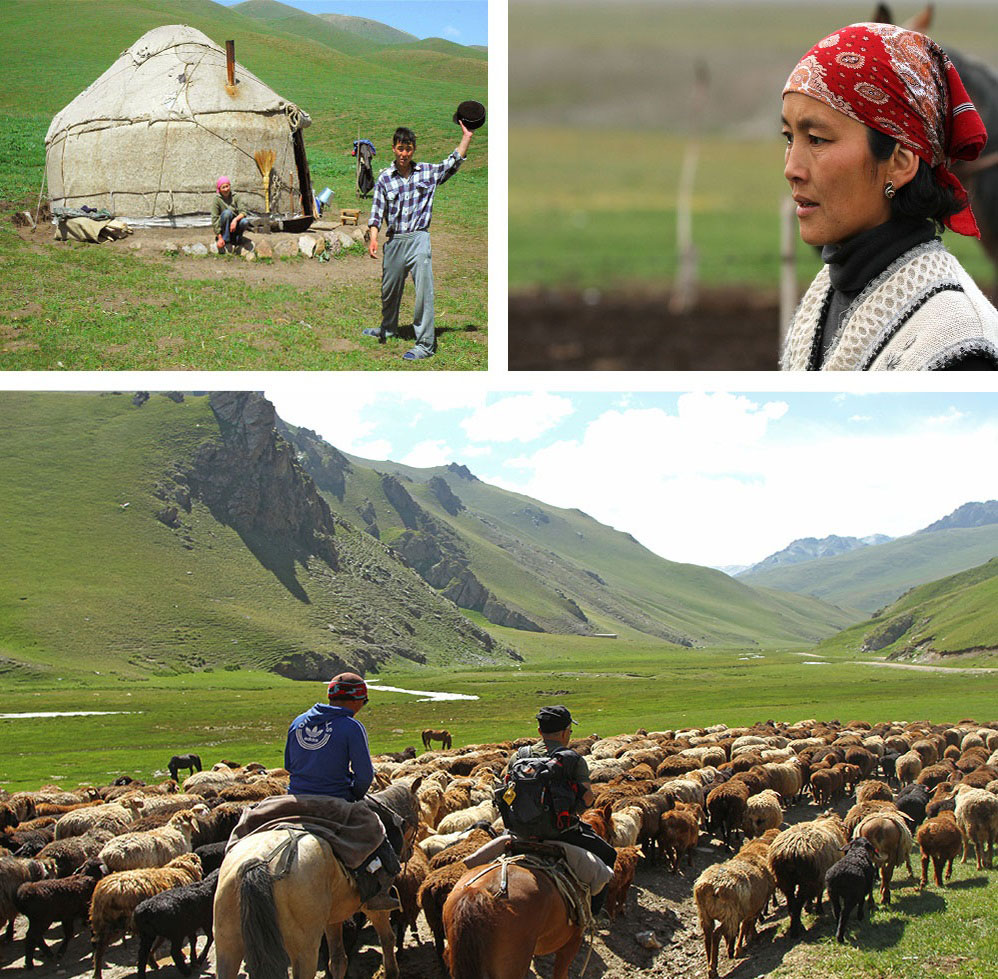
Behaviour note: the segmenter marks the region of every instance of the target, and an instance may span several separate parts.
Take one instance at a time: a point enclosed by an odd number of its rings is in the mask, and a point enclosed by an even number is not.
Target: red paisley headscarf
[[[957,72],[943,50],[927,36],[892,25],[875,23],[861,23],[842,28],[819,42],[806,53],[788,78],[783,94],[797,92],[810,96],[870,128],[883,132],[914,152],[930,166],[939,185],[953,189],[961,209],[943,222],[961,235],[981,237],[964,188],[948,166],[951,159],[975,160],[987,142],[987,132]]]

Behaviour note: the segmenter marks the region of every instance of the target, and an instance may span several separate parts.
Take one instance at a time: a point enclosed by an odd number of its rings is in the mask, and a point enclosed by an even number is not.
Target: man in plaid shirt
[[[410,129],[399,127],[393,137],[394,165],[382,171],[376,183],[369,222],[369,253],[372,258],[377,256],[379,228],[384,224],[386,229],[382,276],[382,320],[380,328],[365,328],[362,334],[380,338],[396,336],[399,312],[406,276],[412,274],[415,290],[414,317],[415,346],[403,355],[404,360],[418,360],[433,356],[436,348],[434,320],[432,266],[429,232],[435,189],[454,174],[466,157],[473,133],[460,121],[463,134],[459,146],[441,164],[412,163],[416,138]]]

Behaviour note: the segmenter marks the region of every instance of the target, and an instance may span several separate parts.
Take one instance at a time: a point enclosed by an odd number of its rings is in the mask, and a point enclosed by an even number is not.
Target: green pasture
[[[163,24],[187,23],[219,42],[236,37],[238,60],[277,91],[306,110],[314,122],[304,133],[314,187],[334,190],[334,208],[356,204],[352,142],[359,134],[375,141],[377,168],[391,163],[390,138],[397,124],[407,124],[416,131],[420,159],[440,160],[455,148],[461,134],[450,118],[456,104],[471,97],[487,103],[487,63],[476,50],[466,58],[415,45],[393,53],[361,38],[349,54],[205,0],[76,0],[11,0],[3,5],[0,53],[10,78],[0,95],[0,198],[4,215],[36,207],[44,175],[44,136],[53,115],[93,81],[147,30]],[[359,331],[380,321],[378,286],[348,275],[350,264],[368,260],[358,247],[326,265],[327,281],[319,288],[297,289],[292,285],[248,285],[234,261],[218,276],[219,259],[204,258],[204,277],[182,277],[175,261],[151,262],[125,250],[78,244],[51,246],[47,226],[25,243],[6,219],[0,223],[0,364],[5,369],[402,369],[401,350],[357,343]],[[434,199],[434,231],[448,235],[455,260],[435,267],[437,324],[442,355],[431,361],[432,369],[483,369],[487,362],[487,234],[488,126],[476,133],[466,164]],[[302,265],[307,259],[294,257],[283,263]]]
[[[543,129],[511,127],[509,142],[509,278],[511,290],[539,287],[607,288],[668,288],[677,273],[676,202],[682,161],[691,137],[670,133],[547,127]],[[783,174],[783,144],[775,124],[772,138],[754,139],[712,134],[699,137],[692,224],[700,284],[706,287],[746,286],[775,291],[779,283],[780,205],[788,193]],[[978,243],[948,231],[943,236],[948,247],[980,283],[988,284],[992,269]],[[817,252],[797,239],[796,243],[797,279],[803,287],[822,266]]]
[[[991,979],[995,974],[995,963],[998,959],[998,889],[993,884],[994,870],[977,870],[972,856],[967,864],[954,863],[952,879],[942,889],[935,885],[930,864],[928,887],[920,893],[902,865],[895,872],[890,906],[877,904],[872,914],[867,914],[863,922],[850,921],[846,943],[840,946],[834,939],[834,921],[826,899],[821,919],[804,914],[804,921],[809,933],[790,947],[782,963],[767,975],[772,979],[802,979],[807,976],[825,979],[936,979],[944,976],[953,979]],[[919,874],[920,856],[916,845],[912,858],[913,868]],[[779,924],[779,933],[785,932],[785,923]]]
[[[541,287],[665,289],[671,285],[677,270],[676,199],[683,158],[694,140],[699,148],[693,199],[693,235],[702,287],[744,286],[775,291],[779,276],[780,202],[789,196],[783,173],[783,141],[779,131],[780,93],[791,68],[810,45],[843,24],[870,19],[874,3],[791,3],[786,0],[723,0],[707,3],[630,0],[603,4],[571,0],[543,5],[517,0],[510,4],[509,279],[513,291]],[[931,33],[941,44],[995,64],[998,39],[993,9],[987,3],[938,5]],[[978,244],[946,232],[945,242],[980,283],[990,286],[994,273]],[[814,251],[797,241],[798,278],[803,286],[820,266]],[[923,5],[894,3],[898,18],[914,16]]]
[[[417,745],[424,727],[447,727],[455,734],[455,746],[530,735],[535,730],[534,713],[542,703],[565,703],[577,718],[580,733],[616,734],[644,727],[650,729],[815,718],[879,720],[901,718],[953,722],[969,715],[984,721],[993,717],[997,680],[958,672],[922,674],[837,662],[809,666],[807,651],[759,650],[680,651],[663,643],[530,634],[492,627],[495,636],[519,650],[525,662],[507,667],[387,668],[368,680],[406,689],[474,694],[480,700],[425,703],[408,694],[376,692],[362,714],[374,753]],[[148,779],[162,773],[171,753],[197,751],[207,765],[225,757],[280,765],[288,720],[324,696],[324,684],[291,681],[257,671],[222,669],[141,677],[113,668],[99,674],[74,670],[71,662],[63,662],[55,679],[5,678],[0,713],[89,710],[130,712],[103,717],[0,720],[5,750],[0,761],[0,784],[9,789],[29,788],[54,779],[67,785],[107,780],[123,772]]]

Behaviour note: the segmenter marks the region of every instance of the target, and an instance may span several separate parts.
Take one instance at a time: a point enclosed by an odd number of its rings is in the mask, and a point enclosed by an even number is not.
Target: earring
[[[896,195],[896,191],[891,181],[888,181],[884,188],[884,193],[885,197],[889,199],[893,199]]]

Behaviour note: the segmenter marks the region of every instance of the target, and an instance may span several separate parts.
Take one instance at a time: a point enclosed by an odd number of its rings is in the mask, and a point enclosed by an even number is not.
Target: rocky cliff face
[[[972,502],[963,505],[945,517],[922,529],[917,533],[925,533],[948,529],[976,527],[998,523],[998,501],[991,500],[984,502]]]
[[[738,573],[746,575],[776,567],[795,564],[838,555],[860,548],[888,542],[892,539],[886,535],[876,534],[861,538],[832,535],[821,539],[811,538],[797,539],[782,550],[743,570]]]
[[[466,508],[457,495],[453,493],[446,481],[437,475],[430,479],[428,486],[442,506],[451,516],[455,516]]]
[[[335,542],[335,520],[328,506],[298,463],[292,446],[277,434],[274,407],[260,395],[250,392],[213,392],[208,400],[219,424],[223,442],[206,442],[198,448],[192,464],[186,472],[186,482],[192,496],[202,501],[217,519],[242,533],[291,542],[322,559],[335,570],[338,564]]]
[[[342,502],[345,493],[346,479],[354,469],[348,459],[334,447],[322,440],[317,433],[306,428],[293,429],[277,418],[278,432],[298,450],[298,460],[306,465],[309,473],[319,489],[332,495]]]

